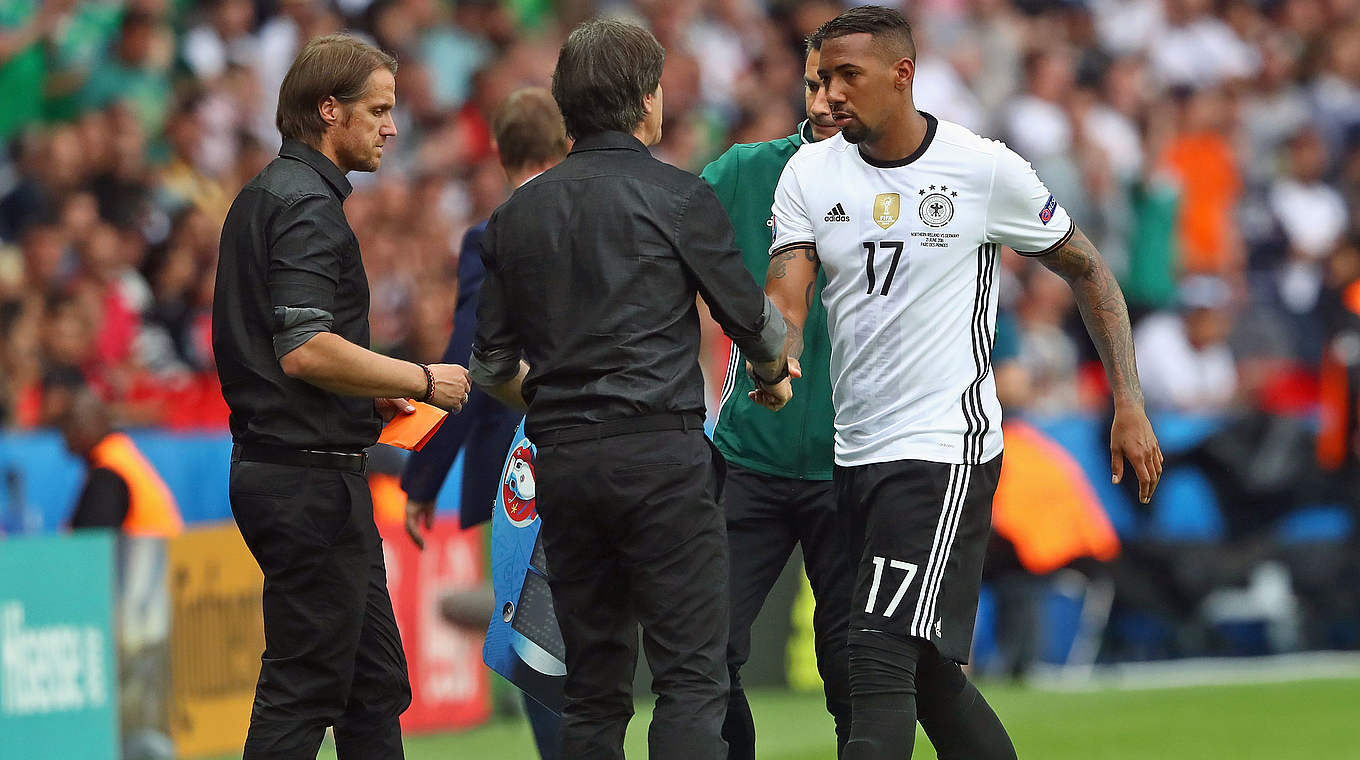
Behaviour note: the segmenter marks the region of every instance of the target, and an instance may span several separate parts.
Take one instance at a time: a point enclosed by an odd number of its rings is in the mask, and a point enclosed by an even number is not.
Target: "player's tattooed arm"
[[[1118,283],[1095,247],[1079,228],[1074,227],[1070,240],[1053,252],[1037,258],[1043,265],[1065,279],[1072,288],[1082,318],[1102,360],[1114,396],[1115,412],[1111,438],[1112,472],[1115,483],[1122,479],[1124,458],[1133,464],[1139,478],[1141,502],[1148,503],[1161,475],[1163,456],[1145,412],[1143,395],[1138,377],[1132,333],[1127,306]]]
[[[816,275],[821,263],[814,247],[795,247],[776,253],[771,259],[766,278],[766,293],[785,318],[787,332],[786,345],[787,355],[794,360],[800,358],[804,346],[803,329],[815,290]]]
[[[1127,307],[1118,283],[1095,247],[1080,229],[1074,227],[1069,241],[1053,252],[1037,258],[1045,267],[1062,277],[1071,286],[1082,318],[1104,364],[1116,403],[1143,404],[1143,396],[1137,373],[1132,333]]]

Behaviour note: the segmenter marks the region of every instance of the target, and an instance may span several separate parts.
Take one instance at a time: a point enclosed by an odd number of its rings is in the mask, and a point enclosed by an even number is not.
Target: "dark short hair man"
[[[554,603],[567,650],[562,756],[574,759],[621,758],[625,727],[634,709],[631,691],[639,621],[658,699],[649,736],[649,756],[655,760],[717,758],[725,753],[721,730],[726,705],[727,551],[719,499],[722,461],[704,435],[696,293],[701,293],[717,320],[750,359],[760,380],[753,392],[774,409],[790,398],[782,320],[743,267],[722,207],[706,182],[652,158],[646,147],[661,137],[663,49],[640,27],[607,20],[581,24],[562,46],[552,89],[575,145],[564,161],[521,187],[489,220],[485,249],[486,268],[470,372],[492,394],[527,411],[526,431],[537,446],[538,505]]]
[[[1109,377],[1117,411],[1110,441],[1114,477],[1122,477],[1125,456],[1135,468],[1145,503],[1161,475],[1162,456],[1143,408],[1126,307],[1117,283],[1095,250],[1025,160],[1003,145],[916,109],[912,99],[916,52],[910,26],[898,11],[876,5],[849,9],[822,27],[818,73],[840,135],[800,150],[785,167],[774,196],[775,235],[766,289],[793,327],[806,323],[812,286],[824,266],[835,421],[833,484],[859,561],[848,636],[852,723],[844,760],[902,760],[912,755],[918,717],[941,757],[1013,760],[1016,752],[998,718],[959,668],[969,657],[993,498],[1001,468],[1000,409],[990,366],[998,295],[994,283],[1000,245],[1033,257],[1068,281]]]
[[[778,415],[771,415],[747,396],[754,384],[742,370],[741,350],[732,350],[713,441],[728,463],[724,500],[730,558],[731,620],[727,655],[731,688],[723,738],[729,743],[728,760],[752,760],[757,757],[755,723],[739,675],[751,652],[751,628],[770,591],[797,545],[815,600],[813,627],[817,667],[824,684],[827,709],[834,718],[839,747],[848,739],[850,724],[847,640],[854,573],[844,539],[831,480],[833,419],[826,314],[819,301],[821,278],[810,293],[809,317],[800,331],[788,326],[788,352],[803,368],[796,395]],[[761,143],[734,145],[704,169],[702,175],[714,188],[733,225],[745,265],[757,282],[764,282],[770,262],[768,252],[773,230],[771,208],[775,187],[788,160],[804,146],[838,134],[817,73],[820,39],[815,32],[807,41],[804,76],[806,120],[788,137]]]
[[[242,189],[224,223],[214,301],[213,344],[234,443],[229,492],[236,523],[266,577],[263,598],[266,644],[244,755],[245,760],[314,758],[328,724],[335,727],[337,755],[344,760],[378,760],[403,757],[398,718],[411,701],[406,665],[387,590],[381,545],[373,520],[364,449],[376,443],[384,417],[411,410],[407,397],[459,410],[468,397],[466,370],[455,365],[418,365],[369,352],[368,285],[358,246],[341,207],[351,188],[346,172],[378,170],[386,141],[394,136],[395,60],[355,38],[337,35],[311,40],[297,56],[281,87],[276,121],[284,140],[280,155]]]

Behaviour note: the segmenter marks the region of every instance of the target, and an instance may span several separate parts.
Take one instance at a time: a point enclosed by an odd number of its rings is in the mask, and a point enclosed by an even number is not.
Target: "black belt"
[[[704,418],[696,414],[658,414],[594,423],[583,424],[543,432],[533,436],[531,440],[536,445],[551,445],[610,437],[627,434],[676,430],[685,431],[704,429]]]
[[[296,449],[266,444],[251,443],[245,444],[238,443],[233,445],[232,462],[245,461],[303,467],[311,467],[361,473],[365,473],[367,461],[367,452],[353,453]]]

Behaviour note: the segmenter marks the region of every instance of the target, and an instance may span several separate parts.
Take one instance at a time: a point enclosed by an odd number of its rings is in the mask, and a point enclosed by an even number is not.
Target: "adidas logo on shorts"
[[[844,210],[841,204],[837,203],[824,217],[824,221],[829,222],[847,222],[851,221],[849,216]]]

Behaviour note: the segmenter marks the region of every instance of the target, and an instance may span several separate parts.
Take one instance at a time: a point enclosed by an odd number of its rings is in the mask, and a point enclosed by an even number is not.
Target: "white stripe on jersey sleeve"
[[[987,209],[986,241],[1008,246],[1023,255],[1038,255],[1049,252],[1066,240],[1072,229],[1072,223],[1066,212],[1039,178],[1030,163],[1002,143],[998,145],[994,160],[992,187]]]
[[[772,210],[774,231],[770,254],[772,256],[784,249],[800,246],[810,246],[815,245],[816,240],[813,228],[813,220],[807,209],[801,185],[798,180],[794,167],[795,161],[791,160],[784,167],[774,195]]]

